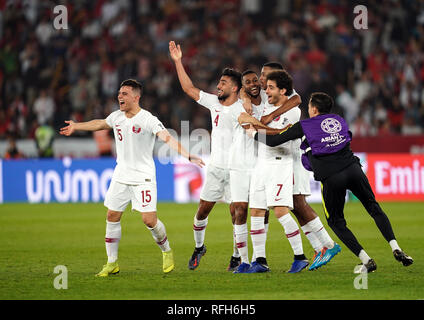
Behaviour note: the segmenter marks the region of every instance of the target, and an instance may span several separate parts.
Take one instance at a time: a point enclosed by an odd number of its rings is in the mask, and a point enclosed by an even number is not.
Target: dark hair
[[[293,85],[291,76],[284,70],[277,70],[269,73],[267,77],[267,80],[271,80],[276,82],[277,87],[280,89],[286,89],[286,93],[285,94],[286,96],[290,96],[293,92]]]
[[[242,74],[242,79],[245,75],[252,74],[256,74],[253,70],[249,69],[245,70]]]
[[[282,65],[283,64],[281,64],[277,62],[268,62],[264,64],[263,67],[268,67],[272,69],[278,70],[282,70],[284,69]]]
[[[242,86],[242,82],[241,79],[242,77],[240,72],[234,69],[230,68],[225,68],[222,72],[221,77],[224,76],[228,76],[238,88],[237,91],[239,91],[240,90]]]
[[[121,84],[120,87],[124,86],[128,86],[132,88],[134,90],[139,91],[139,95],[141,96],[142,92],[142,87],[141,83],[134,79],[126,79],[128,80],[124,80]]]
[[[315,92],[311,94],[311,96],[309,102],[313,107],[316,107],[319,113],[322,114],[330,113],[330,112],[334,105],[334,101],[333,101],[332,97],[325,93],[321,92]]]

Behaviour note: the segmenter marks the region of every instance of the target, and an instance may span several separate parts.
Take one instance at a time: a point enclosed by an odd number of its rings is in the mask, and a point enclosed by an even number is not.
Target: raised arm
[[[169,134],[168,130],[165,129],[160,131],[156,134],[159,139],[160,139],[169,145],[169,147],[176,151],[181,155],[186,158],[191,162],[197,165],[202,168],[205,164],[202,159],[196,156],[197,155],[192,155],[183,147],[182,146],[178,141]]]
[[[262,117],[261,119],[261,123],[266,124],[270,123],[272,120],[284,113],[297,106],[301,104],[301,99],[300,95],[296,94],[285,102],[284,104],[274,111],[268,115]]]
[[[111,128],[106,122],[106,120],[102,119],[96,119],[86,122],[75,122],[71,120],[65,121],[68,125],[64,127],[60,128],[60,134],[63,135],[68,136],[72,135],[75,131],[95,131],[107,129],[111,129]]]
[[[189,96],[196,101],[198,101],[200,97],[199,92],[200,94],[200,89],[196,88],[193,84],[190,78],[186,72],[182,63],[182,51],[180,45],[177,46],[174,41],[169,41],[169,49],[170,55],[175,64],[178,77],[179,81],[184,92]]]

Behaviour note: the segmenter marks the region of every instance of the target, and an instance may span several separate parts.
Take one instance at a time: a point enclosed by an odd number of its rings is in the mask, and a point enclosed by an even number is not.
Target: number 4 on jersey
[[[218,114],[213,122],[214,122],[216,126],[218,126],[219,114]]]

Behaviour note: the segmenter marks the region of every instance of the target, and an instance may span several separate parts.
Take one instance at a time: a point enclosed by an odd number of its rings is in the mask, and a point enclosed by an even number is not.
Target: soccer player
[[[245,273],[250,267],[248,255],[248,230],[247,223],[249,195],[251,178],[251,174],[256,163],[257,153],[255,149],[255,142],[247,136],[246,132],[238,122],[239,115],[249,109],[252,115],[258,119],[260,119],[262,113],[263,105],[254,105],[247,96],[259,97],[260,89],[258,79],[255,73],[250,70],[245,70],[242,75],[242,88],[240,91],[240,97],[244,105],[236,104],[230,111],[231,118],[233,125],[233,141],[229,153],[230,188],[232,204],[234,211],[234,231],[236,244],[238,251],[240,263],[234,269],[234,273]],[[232,256],[230,262],[231,268],[231,262],[235,261],[236,257]]]
[[[299,223],[303,232],[313,248],[315,252],[309,270],[314,270],[322,256],[325,254],[326,250],[330,249],[336,246],[336,252],[341,247],[333,241],[324,227],[318,215],[306,201],[306,196],[311,195],[309,173],[303,167],[301,163],[300,143],[300,139],[292,141],[293,167],[294,178],[293,195],[293,207],[292,211]],[[288,103],[278,108],[266,106],[261,121],[263,124],[267,124],[292,108],[299,109],[299,121],[300,119],[300,111],[299,106],[301,102],[300,96],[296,94],[292,97]],[[261,71],[260,80],[263,89],[266,89],[266,80],[269,73],[278,70],[283,70],[283,66],[277,62],[269,62],[265,63]],[[262,94],[266,100],[266,93],[262,91]],[[323,264],[319,264],[321,267]]]
[[[404,253],[399,246],[396,239],[389,220],[377,202],[366,175],[362,171],[359,159],[354,155],[350,147],[352,135],[345,120],[340,116],[330,113],[334,103],[332,98],[325,93],[317,92],[311,95],[308,106],[309,119],[303,120],[273,136],[268,134],[263,140],[257,133],[256,129],[250,127],[247,131],[254,139],[265,143],[269,146],[277,146],[288,141],[299,138],[303,140],[301,147],[305,152],[302,156],[302,162],[305,168],[313,172],[315,180],[321,181],[323,202],[324,209],[328,224],[345,245],[363,262],[355,269],[355,273],[370,272],[375,271],[377,267],[375,261],[368,255],[346,224],[343,211],[345,202],[346,190],[350,190],[361,202],[374,221],[391,248],[395,259],[405,266],[413,264],[413,259]],[[251,122],[255,123],[255,119],[246,114],[241,114],[239,121],[243,123]],[[328,249],[319,263],[324,263],[333,253],[334,249]]]
[[[193,226],[194,232],[195,248],[187,266],[191,270],[196,269],[199,265],[200,259],[206,252],[206,247],[204,243],[205,235],[205,229],[208,223],[208,216],[217,201],[224,199],[229,203],[231,199],[230,188],[229,184],[230,176],[228,165],[229,153],[233,137],[233,126],[230,113],[232,108],[237,108],[242,107],[238,97],[239,90],[241,89],[241,75],[238,71],[227,68],[223,70],[217,86],[218,91],[218,95],[210,94],[203,91],[194,86],[190,78],[187,74],[182,63],[182,51],[180,45],[177,46],[174,41],[170,41],[169,46],[170,55],[175,64],[176,69],[179,81],[184,92],[199,104],[209,109],[211,113],[212,126],[211,141],[211,151],[210,160],[207,167],[206,179],[200,195],[200,199],[198,209],[194,218],[194,222]]]
[[[265,213],[268,208],[273,209],[276,217],[283,227],[294,254],[294,261],[289,273],[301,272],[309,263],[303,252],[303,248],[298,226],[288,211],[293,208],[293,162],[291,142],[275,148],[266,147],[258,150],[258,161],[252,176],[250,192],[251,238],[257,260],[246,273],[267,272],[269,268],[266,261],[265,248]],[[274,77],[268,78],[266,91],[268,104],[276,108],[282,105],[293,95],[292,82],[291,78],[286,71],[276,71],[268,76],[274,75]],[[270,125],[271,128],[281,129],[288,125],[298,121],[300,109],[292,108],[280,117],[273,120]]]
[[[198,156],[189,154],[169,133],[158,119],[149,112],[139,106],[142,88],[140,83],[133,79],[129,79],[122,82],[118,93],[119,110],[114,111],[105,119],[99,119],[78,123],[71,120],[65,121],[68,125],[60,129],[60,134],[70,136],[76,131],[93,131],[113,129],[116,143],[117,162],[109,188],[106,194],[104,204],[108,209],[107,213],[105,243],[108,260],[97,276],[106,277],[112,274],[117,274],[120,270],[118,263],[118,248],[121,237],[121,216],[130,201],[134,210],[140,212],[144,223],[151,232],[153,238],[163,252],[163,272],[168,273],[174,269],[174,260],[164,224],[158,219],[156,210],[157,192],[155,167],[153,159],[153,150],[156,136],[191,162],[201,167],[205,164]]]

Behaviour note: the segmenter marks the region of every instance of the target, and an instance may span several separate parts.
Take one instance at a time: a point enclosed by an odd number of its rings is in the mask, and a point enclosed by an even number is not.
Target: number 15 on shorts
[[[138,201],[139,210],[143,212],[156,211],[156,203],[157,199],[156,192],[157,192],[155,186],[147,185],[142,185],[144,186],[139,186],[137,192],[137,203]]]

